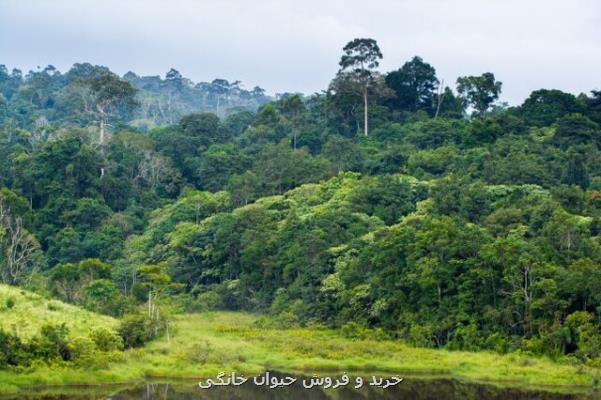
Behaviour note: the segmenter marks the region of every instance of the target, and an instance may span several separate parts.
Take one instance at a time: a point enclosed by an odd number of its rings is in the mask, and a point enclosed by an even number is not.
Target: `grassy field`
[[[46,299],[39,295],[14,287],[0,284],[0,328],[17,333],[21,338],[26,339],[38,333],[42,325],[47,323],[60,324],[65,323],[68,327],[73,336],[87,335],[91,327],[98,327],[103,326],[109,328],[117,327],[118,321],[110,317],[104,316],[90,312],[78,307],[58,301]],[[8,307],[7,302],[10,298],[13,303],[12,307]]]
[[[39,366],[23,372],[0,371],[0,392],[13,392],[32,385],[97,384],[134,382],[150,378],[177,379],[188,378],[195,379],[214,376],[220,371],[234,371],[248,375],[258,373],[266,368],[288,373],[311,374],[315,373],[334,374],[345,372],[351,374],[383,374],[420,375],[426,377],[448,377],[466,381],[489,382],[504,386],[529,386],[557,391],[571,391],[574,385],[589,388],[597,385],[601,375],[600,370],[587,367],[558,364],[546,359],[513,354],[504,355],[482,352],[475,353],[413,348],[396,341],[364,340],[352,340],[341,337],[336,331],[325,329],[273,329],[256,327],[257,316],[239,313],[220,312],[175,316],[169,334],[140,349],[131,350],[97,368],[82,369],[66,366]],[[9,329],[14,326],[25,336],[35,333],[43,321],[68,322],[74,335],[86,333],[96,325],[115,326],[116,320],[98,315],[55,301],[50,302],[32,294],[0,286],[0,302],[7,293],[15,298],[15,307],[0,310],[0,326]]]

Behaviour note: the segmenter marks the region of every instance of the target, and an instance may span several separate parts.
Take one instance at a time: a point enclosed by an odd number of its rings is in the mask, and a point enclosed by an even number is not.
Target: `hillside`
[[[87,335],[93,329],[102,327],[109,328],[115,328],[118,321],[111,317],[91,312],[76,306],[52,299],[47,299],[37,294],[16,287],[0,284],[0,329],[17,333],[21,338],[28,339],[35,335],[39,334],[41,327],[46,324],[65,324],[73,336]],[[8,304],[12,304],[9,308]]]
[[[219,81],[197,87],[173,70],[167,78],[142,78],[129,73],[126,80],[104,68],[82,63],[63,75],[49,68],[24,77],[0,68],[0,271],[1,282],[22,286],[32,278],[55,299],[119,319],[146,309],[153,323],[150,335],[137,335],[128,345],[139,346],[164,330],[169,312],[232,311],[264,314],[288,326],[318,326],[347,331],[378,330],[384,338],[420,347],[464,351],[491,351],[501,354],[526,353],[590,367],[601,363],[601,91],[576,95],[553,89],[534,90],[522,104],[509,107],[499,101],[503,85],[491,72],[460,77],[454,87],[445,87],[435,68],[417,55],[393,71],[379,72],[377,60],[383,57],[375,39],[354,39],[344,48],[338,71],[325,91],[310,96],[288,95],[262,105],[255,111],[242,110],[230,113],[195,112],[161,120],[153,127],[132,123],[144,111],[146,91],[155,91],[160,104],[177,104],[200,91],[238,90],[237,84]],[[219,107],[249,94],[241,91],[206,98]],[[375,62],[363,63],[366,53]]]

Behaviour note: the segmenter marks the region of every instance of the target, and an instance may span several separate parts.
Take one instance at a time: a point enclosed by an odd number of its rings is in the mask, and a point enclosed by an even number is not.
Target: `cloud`
[[[260,85],[270,92],[299,91],[310,93],[324,89],[336,71],[342,46],[354,37],[372,37],[378,40],[384,53],[383,70],[396,69],[414,55],[419,55],[436,67],[439,75],[452,84],[458,76],[492,71],[504,84],[503,99],[514,103],[521,102],[531,91],[542,87],[555,88],[577,93],[599,88],[598,67],[601,63],[601,3],[595,0],[452,0],[345,0],[254,0],[86,0],[0,0],[0,63],[26,70],[51,63],[64,71],[74,62],[87,61],[108,66],[121,74],[133,69],[137,74],[163,75],[171,66],[196,81],[216,78],[239,79],[249,86]]]

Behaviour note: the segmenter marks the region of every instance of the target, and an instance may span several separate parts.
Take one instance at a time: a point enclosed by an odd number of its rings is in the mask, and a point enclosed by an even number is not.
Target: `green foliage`
[[[121,294],[113,281],[106,279],[95,279],[88,283],[82,287],[82,304],[89,310],[103,314],[114,316],[121,316],[128,310],[128,304]]]
[[[20,339],[16,334],[8,332],[0,328],[0,369],[3,369],[9,366],[25,365],[29,364],[29,349]]]
[[[461,77],[457,79],[457,90],[459,95],[466,104],[474,108],[478,115],[484,115],[489,109],[494,101],[498,99],[501,91],[502,83],[495,80],[494,74],[488,72],[478,76],[473,76]]]
[[[103,67],[78,63],[64,75],[52,67],[26,74],[0,68],[0,270],[4,283],[35,286],[41,291],[97,312],[121,317],[144,303],[151,317],[126,317],[117,339],[107,331],[72,343],[61,328],[48,328],[20,344],[8,332],[2,340],[50,362],[69,359],[88,365],[92,355],[121,348],[141,346],[167,328],[155,310],[174,299],[188,310],[247,310],[269,314],[272,323],[282,327],[318,323],[336,327],[356,341],[388,335],[425,347],[510,352],[520,350],[596,363],[599,359],[601,234],[601,103],[598,91],[577,97],[557,90],[537,90],[519,107],[508,108],[498,103],[501,86],[492,73],[459,78],[455,90],[440,84],[434,68],[417,56],[384,76],[376,72],[382,55],[374,39],[355,39],[344,47],[339,71],[323,94],[283,94],[271,103],[260,88],[245,91],[238,83],[221,80],[194,85],[174,69],[163,78],[128,74],[122,79]],[[17,312],[39,312],[38,326],[58,317],[69,306],[55,301],[32,308],[26,299],[11,292],[16,301],[3,300],[2,308],[12,322]],[[3,363],[26,364],[9,353]]]
[[[95,358],[95,343],[90,338],[86,337],[78,337],[71,340],[69,344],[69,350],[71,359],[76,365],[84,367],[90,366],[94,364]]]
[[[11,297],[10,297],[6,299],[5,305],[7,309],[12,309],[15,305],[15,299]]]
[[[565,116],[557,121],[557,128],[552,142],[565,149],[571,146],[580,145],[592,144],[598,147],[601,145],[601,130],[598,125],[585,116],[578,114],[570,114]]]
[[[543,89],[532,92],[520,107],[519,111],[523,116],[524,120],[530,125],[543,126],[547,126],[552,124],[562,117],[568,114],[580,112],[582,108],[574,95],[557,90],[550,90]]]
[[[429,64],[424,62],[422,58],[416,56],[412,60],[407,62],[399,70],[388,73],[385,79],[388,86],[395,91],[395,97],[388,101],[395,110],[414,112],[420,110],[424,110],[432,115],[435,113],[435,95],[438,88],[439,82],[437,78],[435,69]]]
[[[68,343],[68,336],[69,330],[64,323],[60,325],[48,324],[43,325],[41,328],[40,336],[34,337],[32,341],[32,345],[33,351],[36,357],[47,361],[60,360],[66,361],[71,360],[72,357],[71,350]]]
[[[109,329],[104,328],[100,327],[95,329],[90,332],[90,337],[93,342],[98,350],[106,352],[118,350],[122,350],[124,345],[121,337],[115,332]]]
[[[118,333],[123,342],[123,346],[126,348],[134,348],[143,346],[146,343],[164,332],[166,328],[166,322],[161,319],[152,319],[142,314],[135,315],[135,314],[126,317],[122,320],[118,329]]]
[[[106,367],[106,361],[110,359],[116,360],[118,356],[117,352],[122,349],[122,340],[113,329],[117,327],[117,321],[56,300],[49,300],[30,292],[10,286],[0,285],[0,298],[13,299],[14,305],[1,311],[0,328],[0,369],[11,369],[15,371],[22,371],[24,367],[31,367],[31,371],[40,368],[56,369],[58,365],[62,368],[75,365],[79,368]],[[91,327],[96,327],[90,332]]]

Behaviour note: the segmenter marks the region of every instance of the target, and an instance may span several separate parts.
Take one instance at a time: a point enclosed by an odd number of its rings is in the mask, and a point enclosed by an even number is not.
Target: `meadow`
[[[0,371],[0,392],[7,393],[38,385],[111,384],[140,382],[149,379],[200,379],[214,376],[221,371],[233,371],[247,375],[257,374],[266,369],[302,375],[319,374],[387,375],[418,376],[423,378],[444,377],[469,382],[485,382],[502,386],[543,388],[553,391],[572,391],[597,386],[601,372],[595,368],[516,353],[505,355],[486,352],[465,352],[411,347],[399,341],[385,340],[377,336],[354,339],[342,336],[340,331],[317,326],[287,329],[273,325],[264,317],[250,314],[227,312],[206,312],[197,314],[173,315],[169,333],[143,347],[101,356],[85,368],[65,362],[51,365],[37,363],[28,368]],[[119,321],[17,289],[0,286],[0,327],[6,330],[15,329],[24,337],[34,335],[44,321],[67,323],[73,336],[84,335],[96,326],[115,327]],[[14,306],[6,307],[6,298],[13,298]]]

